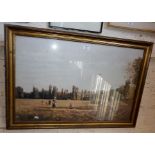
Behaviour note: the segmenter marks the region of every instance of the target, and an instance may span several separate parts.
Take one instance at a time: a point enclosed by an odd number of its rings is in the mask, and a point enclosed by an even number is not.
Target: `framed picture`
[[[59,29],[74,30],[87,32],[96,33],[100,33],[102,32],[102,28],[103,24],[102,22],[49,22],[49,27]]]
[[[121,28],[131,30],[135,30],[147,32],[155,32],[155,22],[110,22],[109,21],[108,26],[117,28]]]
[[[6,33],[6,93],[7,115],[6,123],[8,129],[37,128],[86,128],[109,127],[134,127],[136,123],[136,120],[141,99],[153,44],[149,42],[136,41],[96,36],[60,31],[35,28],[30,28],[18,26],[5,25]]]

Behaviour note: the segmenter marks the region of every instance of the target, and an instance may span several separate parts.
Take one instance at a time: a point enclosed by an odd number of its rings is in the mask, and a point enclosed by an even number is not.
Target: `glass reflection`
[[[105,80],[103,79],[102,75],[98,74],[96,77],[95,85],[92,94],[92,98],[91,103],[96,105],[97,114],[96,116],[98,120],[113,120],[118,110],[119,105],[121,96],[119,92],[115,90],[113,90],[111,84]]]

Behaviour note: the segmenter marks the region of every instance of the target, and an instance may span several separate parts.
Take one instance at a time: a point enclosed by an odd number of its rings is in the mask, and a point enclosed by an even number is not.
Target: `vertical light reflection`
[[[110,104],[110,108],[108,118],[108,120],[111,120],[111,118],[113,110],[114,103],[115,99],[116,91],[114,90],[111,97]]]
[[[97,75],[96,78],[95,86],[93,90],[93,94],[92,101],[91,103],[95,103],[97,107],[96,106],[97,114],[97,119],[102,120],[113,120],[118,110],[120,102],[121,95],[120,94],[118,91],[110,89],[112,88],[112,87],[110,83],[109,84],[106,80],[105,81],[101,75]]]
[[[103,80],[103,78],[99,75],[97,75],[96,80],[96,84],[94,92],[96,93],[96,98],[95,103],[98,105],[97,110],[97,118],[100,119],[104,119],[106,115],[107,107],[108,105],[110,92],[111,86],[107,81]]]
[[[116,92],[115,99],[114,100],[114,104],[112,108],[111,120],[113,120],[113,118],[115,113],[116,103],[117,105],[118,92]]]
[[[112,115],[111,120],[113,120],[116,113],[117,113],[120,101],[120,95],[117,91],[117,96],[115,106],[114,104],[114,109]]]
[[[103,110],[103,118],[105,118],[106,117],[106,113],[109,102],[109,99],[111,86],[110,84],[107,84],[107,89],[106,93],[105,102]]]
[[[114,91],[114,93],[112,97],[111,103],[110,110],[108,118],[108,120],[113,120],[118,110],[120,102],[120,97],[122,96],[118,93],[120,92]]]
[[[96,85],[94,91],[96,97],[95,98],[95,104],[98,104],[100,96],[101,91],[102,83],[103,78],[99,75],[97,75],[96,80]]]

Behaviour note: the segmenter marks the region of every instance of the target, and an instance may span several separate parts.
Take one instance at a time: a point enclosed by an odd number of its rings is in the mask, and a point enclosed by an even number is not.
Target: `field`
[[[51,99],[51,104],[49,104],[49,100],[35,99],[16,99],[16,106],[15,104],[16,110],[16,121],[64,121],[68,122],[73,121],[94,121],[98,120],[97,115],[97,105],[92,104],[91,105],[89,101],[73,100],[57,100],[56,103],[56,107],[53,108],[52,103],[53,102]],[[131,103],[131,101],[128,101],[128,105],[123,102],[120,102],[120,105],[118,111],[115,115],[113,119],[113,120],[117,121],[121,120],[122,121],[126,121],[130,119],[131,105],[129,102]],[[108,110],[107,112],[107,117],[108,115]]]
[[[56,106],[54,109],[51,104],[50,106],[49,104],[49,100],[35,99],[16,99],[16,120],[19,121],[45,121],[43,120],[50,121],[92,121],[96,119],[96,106],[89,103],[89,101],[73,100],[57,100],[56,102]]]

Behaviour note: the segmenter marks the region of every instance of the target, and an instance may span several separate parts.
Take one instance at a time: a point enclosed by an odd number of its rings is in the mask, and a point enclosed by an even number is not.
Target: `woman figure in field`
[[[52,105],[51,100],[48,101],[48,102],[49,107],[50,106]]]
[[[55,108],[56,106],[56,99],[53,99],[52,108]]]

